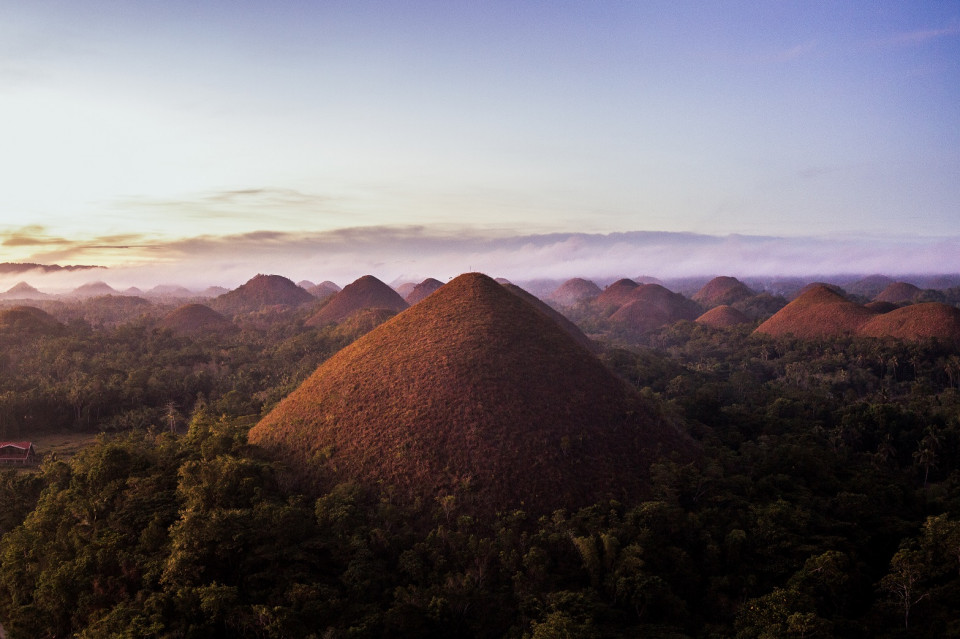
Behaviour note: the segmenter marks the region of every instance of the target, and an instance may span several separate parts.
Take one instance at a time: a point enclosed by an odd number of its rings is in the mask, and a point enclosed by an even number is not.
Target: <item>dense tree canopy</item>
[[[606,365],[687,420],[704,453],[692,462],[663,457],[652,465],[656,493],[641,503],[602,502],[575,512],[560,510],[537,520],[518,510],[479,519],[453,498],[407,504],[388,486],[370,492],[348,482],[305,494],[287,482],[282,460],[271,459],[246,443],[246,432],[259,414],[352,336],[315,330],[294,322],[222,338],[187,340],[134,323],[104,330],[73,324],[65,334],[3,344],[0,415],[6,438],[27,434],[41,422],[69,429],[96,427],[113,432],[69,461],[47,458],[37,473],[0,472],[0,618],[10,637],[356,637],[446,636],[485,637],[942,637],[960,634],[960,361],[955,347],[934,342],[887,342],[871,339],[800,340],[751,336],[750,329],[715,329],[680,321],[604,354]],[[169,433],[165,407],[174,403],[181,425]]]

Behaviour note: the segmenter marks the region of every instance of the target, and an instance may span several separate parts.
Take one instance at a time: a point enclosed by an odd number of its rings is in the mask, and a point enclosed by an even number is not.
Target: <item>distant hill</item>
[[[428,296],[444,285],[442,282],[434,278],[427,278],[415,286],[408,294],[404,296],[405,301],[410,305],[415,304]]]
[[[149,297],[168,298],[190,298],[195,296],[194,292],[180,285],[171,284],[165,285],[157,285],[146,291],[145,295]]]
[[[701,315],[701,310],[696,303],[657,284],[642,284],[630,293],[628,302],[610,316],[610,322],[634,333],[643,333],[680,320],[693,320]]]
[[[908,340],[916,340],[934,338],[960,342],[960,309],[941,303],[932,302],[915,304],[893,310],[871,319],[860,328],[860,335],[875,337],[889,337]]]
[[[0,299],[36,300],[51,299],[53,296],[43,293],[26,282],[20,282],[0,295]]]
[[[744,300],[754,296],[755,292],[734,277],[720,276],[712,279],[693,295],[692,299],[708,308],[723,305],[730,305]]]
[[[258,311],[268,307],[280,305],[295,307],[315,301],[314,297],[287,278],[277,275],[267,275],[259,274],[239,287],[212,300],[208,305],[214,310],[224,315],[229,316]]]
[[[210,286],[197,294],[197,297],[208,298],[214,298],[229,292],[229,289],[219,286]]]
[[[881,291],[894,282],[894,280],[886,276],[877,274],[865,277],[845,285],[845,289],[852,294],[859,295],[871,299],[875,298]]]
[[[831,286],[824,284],[814,284],[805,288],[804,292],[759,326],[755,332],[777,336],[791,334],[803,338],[828,337],[857,333],[861,326],[876,314],[860,305],[850,301]]]
[[[716,328],[727,328],[742,324],[750,323],[752,320],[744,313],[728,305],[716,306],[699,317],[695,321],[700,324]]]
[[[650,460],[666,451],[690,452],[692,445],[668,417],[633,391],[545,315],[486,276],[474,273],[462,275],[334,355],[250,431],[250,441],[283,458],[297,476],[327,485],[347,480],[370,486],[394,486],[405,499],[453,497],[463,512],[489,512],[521,508],[537,516],[560,507],[572,510],[607,496],[630,500],[645,492]]]
[[[74,297],[93,297],[109,295],[117,295],[119,292],[111,287],[103,281],[98,281],[80,285],[69,294]]]
[[[920,288],[905,282],[893,282],[888,285],[875,297],[873,301],[882,302],[889,302],[895,304],[901,304],[915,301],[923,292]]]
[[[562,306],[572,306],[581,302],[589,301],[598,297],[602,291],[598,285],[592,281],[581,278],[572,278],[563,283],[561,286],[551,293],[548,299],[553,302]]]
[[[327,303],[315,314],[307,320],[306,325],[311,326],[320,326],[337,322],[362,309],[373,308],[381,308],[397,311],[407,308],[408,304],[396,291],[372,275],[365,275],[348,285],[331,297]]]
[[[192,335],[234,332],[239,329],[223,316],[207,306],[200,304],[187,304],[179,307],[164,317],[159,323],[160,328],[170,329],[177,334]]]
[[[637,282],[629,279],[623,278],[607,286],[596,298],[593,303],[597,307],[601,309],[616,309],[631,301],[634,290],[640,286]]]
[[[40,309],[29,306],[16,306],[11,308],[0,310],[0,332],[13,336],[52,335],[62,332],[64,326],[51,315]]]

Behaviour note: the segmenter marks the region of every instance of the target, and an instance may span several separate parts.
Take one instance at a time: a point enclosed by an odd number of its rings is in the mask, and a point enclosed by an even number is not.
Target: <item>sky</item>
[[[347,280],[369,272],[387,280],[480,270],[507,276],[744,274],[819,272],[960,272],[960,0],[885,2],[502,1],[182,1],[0,0],[0,261],[104,265],[118,281],[150,277],[233,286],[262,271],[313,280]]]

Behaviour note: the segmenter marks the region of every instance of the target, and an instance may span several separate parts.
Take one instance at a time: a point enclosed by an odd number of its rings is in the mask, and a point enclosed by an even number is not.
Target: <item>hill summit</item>
[[[341,321],[359,310],[377,308],[399,311],[407,308],[408,304],[396,291],[377,278],[371,275],[365,275],[348,285],[331,297],[323,307],[305,323],[310,326],[321,326]]]
[[[262,310],[265,307],[281,305],[288,306],[297,306],[314,301],[314,297],[285,276],[259,274],[239,287],[212,300],[209,305],[214,310],[225,315],[234,315]]]
[[[800,295],[759,326],[754,332],[776,336],[791,334],[801,338],[829,337],[857,333],[861,327],[875,315],[872,311],[849,300],[834,288],[826,284],[816,283],[807,286]]]
[[[473,273],[459,276],[427,298],[383,324],[333,356],[250,431],[250,441],[287,459],[296,475],[311,481],[356,481],[368,486],[393,485],[406,497],[437,498],[451,494],[477,512],[520,507],[536,513],[585,505],[605,496],[636,496],[646,485],[647,467],[656,454],[669,450],[690,450],[690,442],[680,431],[547,316],[487,276]]]
[[[711,280],[700,289],[697,293],[693,295],[692,299],[708,308],[723,305],[729,305],[753,297],[755,293],[736,278],[727,276],[719,276]]]

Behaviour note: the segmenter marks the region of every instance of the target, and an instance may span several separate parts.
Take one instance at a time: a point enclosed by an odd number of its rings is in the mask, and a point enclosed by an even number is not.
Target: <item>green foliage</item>
[[[804,341],[750,337],[747,330],[714,330],[685,322],[650,334],[643,344],[606,353],[607,365],[688,422],[703,451],[694,461],[661,456],[652,462],[648,499],[635,503],[605,502],[536,519],[519,510],[479,516],[459,491],[427,504],[405,503],[389,485],[377,490],[350,483],[324,487],[308,498],[287,481],[280,465],[247,446],[246,431],[260,412],[340,344],[327,334],[289,325],[196,344],[134,325],[93,329],[83,325],[5,345],[0,383],[0,427],[14,437],[48,418],[60,424],[144,426],[101,440],[68,462],[47,459],[35,473],[0,472],[0,616],[9,637],[354,637],[358,636],[567,637],[941,637],[960,636],[960,397],[955,352],[938,343],[905,344],[853,339]],[[165,433],[156,413],[172,400],[190,418],[186,433]]]

